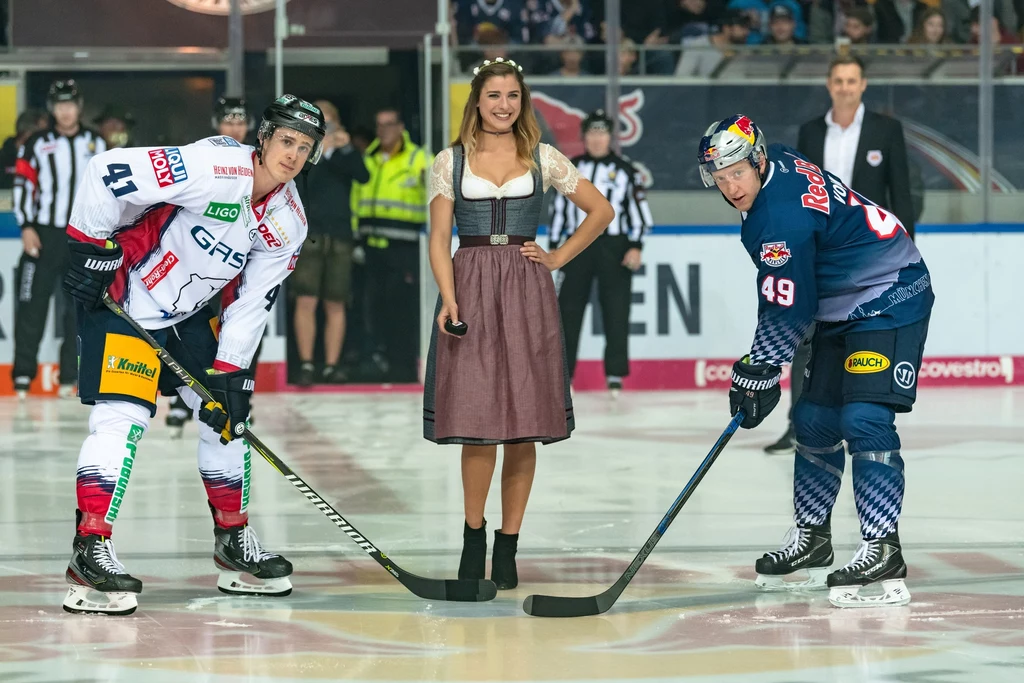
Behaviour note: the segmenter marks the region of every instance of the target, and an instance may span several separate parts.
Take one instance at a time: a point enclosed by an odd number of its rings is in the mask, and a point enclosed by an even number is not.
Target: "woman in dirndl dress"
[[[534,477],[537,441],[545,445],[568,438],[575,425],[558,306],[551,273],[573,259],[605,229],[615,215],[611,205],[560,151],[540,142],[540,131],[520,67],[510,60],[494,61],[476,68],[458,140],[437,155],[430,177],[430,261],[440,292],[427,362],[424,401],[424,437],[438,444],[461,444],[465,512],[464,543],[458,578],[485,579],[486,545],[485,503],[496,463],[497,444],[503,445],[504,457],[501,477],[502,524],[495,532],[491,578],[501,590],[518,585],[515,558],[519,532]],[[567,243],[548,253],[534,241],[540,221],[544,191],[554,186],[588,216]],[[452,219],[458,228],[459,250],[451,257]],[[451,334],[444,323],[464,323],[464,335]]]

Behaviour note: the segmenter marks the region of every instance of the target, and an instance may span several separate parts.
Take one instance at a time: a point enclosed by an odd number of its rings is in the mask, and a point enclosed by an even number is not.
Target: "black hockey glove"
[[[738,410],[742,409],[746,415],[740,426],[745,429],[757,427],[779,403],[781,396],[781,389],[780,385],[781,367],[767,364],[749,364],[749,355],[733,364],[732,377],[732,384],[729,395],[731,415],[735,416]]]
[[[252,371],[247,369],[226,373],[209,369],[204,384],[215,400],[206,403],[200,408],[199,419],[220,434],[220,442],[225,445],[234,439],[243,436],[250,410],[250,399],[255,387]]]
[[[117,243],[107,240],[106,246],[100,246],[92,243],[69,240],[70,263],[63,281],[63,289],[74,299],[79,302],[89,311],[103,307],[102,298],[114,278],[123,261],[122,249]]]

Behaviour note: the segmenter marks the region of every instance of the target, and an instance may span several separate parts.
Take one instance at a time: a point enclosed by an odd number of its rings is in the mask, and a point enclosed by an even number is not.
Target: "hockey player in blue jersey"
[[[912,410],[933,296],[928,270],[918,250],[896,217],[852,190],[794,150],[778,144],[767,147],[762,133],[747,116],[737,115],[712,124],[699,143],[698,158],[703,184],[716,187],[742,215],[741,242],[757,267],[758,322],[750,354],[734,364],[730,400],[732,414],[744,410],[743,428],[755,428],[779,402],[781,366],[790,362],[810,322],[818,320],[802,396],[792,412],[797,444],[794,473],[795,525],[780,550],[766,554],[756,562],[757,586],[772,590],[829,586],[831,603],[840,607],[905,604],[911,599],[904,582],[907,572],[897,531],[904,491],[904,464],[894,423],[896,414]],[[844,440],[852,458],[854,493],[863,541],[849,564],[829,573],[833,560],[830,521],[845,465]],[[808,569],[809,580],[786,582],[786,575]],[[874,589],[861,594],[863,586],[881,583],[880,595]]]

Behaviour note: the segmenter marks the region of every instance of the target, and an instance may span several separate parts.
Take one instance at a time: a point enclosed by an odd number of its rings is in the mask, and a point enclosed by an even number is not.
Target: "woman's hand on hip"
[[[558,270],[563,264],[559,256],[558,249],[551,252],[547,252],[537,243],[533,241],[527,241],[520,249],[521,254],[530,260],[545,266],[550,271]]]

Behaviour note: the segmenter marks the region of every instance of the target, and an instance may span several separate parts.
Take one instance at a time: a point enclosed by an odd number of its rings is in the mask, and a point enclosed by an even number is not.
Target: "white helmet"
[[[705,187],[716,186],[711,173],[745,160],[749,161],[755,169],[759,166],[761,159],[767,156],[766,144],[762,133],[749,117],[742,115],[734,115],[723,120],[713,123],[706,131],[699,144],[698,159],[701,177]]]

